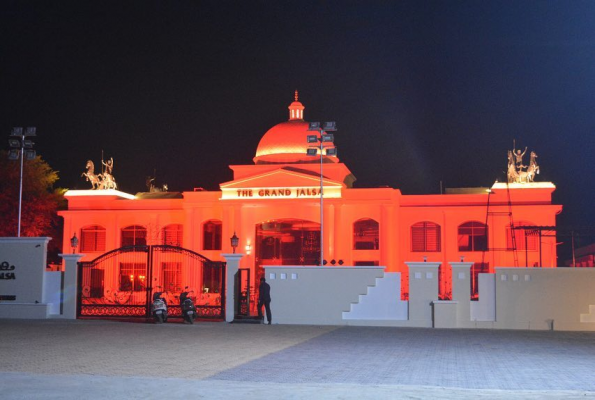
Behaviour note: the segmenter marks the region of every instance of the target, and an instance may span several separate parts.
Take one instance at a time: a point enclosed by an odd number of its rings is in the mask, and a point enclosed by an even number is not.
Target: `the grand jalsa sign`
[[[231,199],[289,199],[312,198],[320,198],[320,187],[298,187],[276,188],[272,188],[222,188],[222,199],[228,200]],[[323,190],[323,198],[341,198],[341,187],[325,187]]]

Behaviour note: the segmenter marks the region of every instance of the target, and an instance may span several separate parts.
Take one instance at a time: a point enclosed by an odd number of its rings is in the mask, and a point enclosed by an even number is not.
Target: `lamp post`
[[[21,127],[13,127],[9,140],[9,144],[10,148],[8,156],[8,160],[18,160],[20,157],[20,180],[19,197],[18,220],[17,238],[21,236],[21,224],[22,202],[23,172],[24,160],[25,156],[29,160],[36,158],[36,152],[32,149],[34,144],[31,140],[25,139],[28,137],[36,136],[36,127],[28,127],[24,129]]]
[[[239,243],[239,239],[237,236],[235,231],[234,230],[234,235],[230,238],[231,244],[231,246],[233,250],[233,254],[237,253],[236,252],[236,248],[237,248]]]
[[[324,266],[324,254],[323,245],[324,237],[323,235],[324,231],[323,224],[324,226],[323,197],[323,150],[326,149],[326,156],[337,156],[337,150],[333,143],[334,139],[333,134],[328,134],[329,131],[336,131],[336,122],[324,122],[321,127],[321,122],[310,122],[309,125],[308,131],[314,131],[318,132],[318,135],[308,135],[307,140],[309,144],[316,143],[316,145],[311,145],[307,150],[307,156],[315,156],[318,154],[320,158],[320,266]]]

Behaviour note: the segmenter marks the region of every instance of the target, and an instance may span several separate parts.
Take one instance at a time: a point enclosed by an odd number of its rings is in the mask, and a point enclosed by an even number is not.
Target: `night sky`
[[[445,187],[484,187],[505,179],[506,155],[516,138],[517,147],[538,153],[541,170],[538,181],[553,181],[557,187],[553,200],[565,207],[557,222],[561,226],[595,226],[593,157],[595,149],[595,1],[474,1],[326,2],[80,1],[3,1],[0,5],[0,125],[7,138],[13,126],[37,126],[36,150],[61,176],[58,186],[82,190],[91,187],[81,176],[88,158],[100,165],[101,155],[114,158],[114,174],[121,190],[132,193],[146,190],[144,179],[156,169],[157,182],[169,184],[170,191],[192,190],[195,186],[216,191],[220,183],[233,179],[229,164],[251,164],[260,138],[270,127],[286,120],[295,89],[299,89],[307,121],[336,120],[339,129],[335,136],[340,158],[357,178],[356,187],[391,186],[407,194],[439,193],[441,180]]]

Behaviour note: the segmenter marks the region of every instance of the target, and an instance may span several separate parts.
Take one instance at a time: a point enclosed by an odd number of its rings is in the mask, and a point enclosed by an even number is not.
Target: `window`
[[[379,223],[372,219],[360,219],[353,224],[353,250],[379,250]]]
[[[163,228],[162,233],[162,244],[181,247],[182,246],[183,230],[183,226],[180,224],[171,224]]]
[[[122,229],[121,240],[121,246],[138,246],[147,244],[146,240],[147,232],[145,228],[141,226],[136,225],[134,226],[129,226]]]
[[[120,263],[120,284],[119,291],[141,291],[145,290],[146,284],[147,269],[146,264],[142,263]]]
[[[208,288],[210,293],[218,293],[221,287],[221,283],[223,278],[223,268],[220,267],[213,263],[203,263],[203,290]]]
[[[441,227],[433,222],[424,221],[412,225],[411,230],[411,248],[413,252],[441,252]]]
[[[172,292],[180,292],[182,288],[181,277],[181,262],[162,262],[163,279],[162,281],[164,290]]]
[[[203,223],[203,250],[221,250],[222,225],[221,221],[215,220],[211,220]]]
[[[477,221],[471,221],[460,225],[458,228],[458,245],[459,251],[486,251],[488,242],[486,225]]]
[[[509,225],[506,230],[507,240],[507,250],[520,250],[537,251],[538,247],[539,235],[538,231],[534,230],[514,229],[514,235],[515,239],[513,243],[512,234],[512,230]],[[524,226],[535,226],[530,222],[522,221],[514,225],[517,227]]]
[[[90,252],[105,251],[106,237],[106,230],[101,226],[95,225],[82,228],[80,236],[80,252]]]

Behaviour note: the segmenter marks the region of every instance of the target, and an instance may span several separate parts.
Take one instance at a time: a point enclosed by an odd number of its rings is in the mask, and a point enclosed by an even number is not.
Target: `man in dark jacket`
[[[266,280],[263,276],[260,280],[259,290],[258,307],[258,315],[261,320],[263,319],[262,312],[262,306],[264,305],[268,322],[270,326],[272,318],[270,307],[271,298],[270,295],[270,286],[266,282]]]

